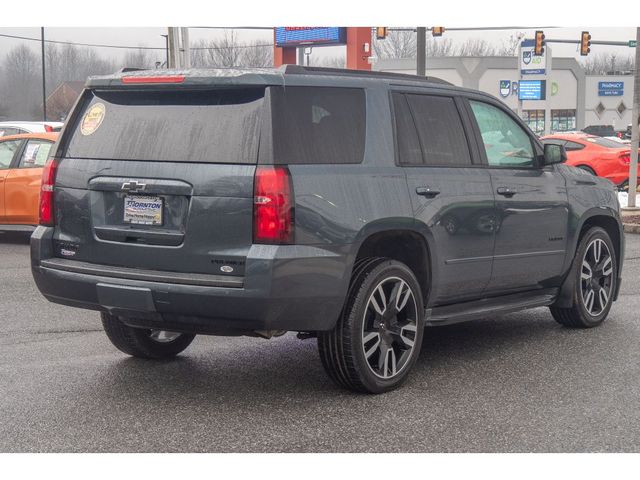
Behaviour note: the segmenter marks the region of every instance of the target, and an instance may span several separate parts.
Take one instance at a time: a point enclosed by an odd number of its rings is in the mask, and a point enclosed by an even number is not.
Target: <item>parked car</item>
[[[582,129],[582,132],[592,135],[603,137],[613,136],[617,136],[615,129],[612,125],[591,125]]]
[[[63,122],[0,122],[0,137],[28,133],[46,133],[59,132],[63,126]]]
[[[0,138],[0,231],[16,230],[21,231],[33,231],[39,220],[39,196],[42,171],[52,146],[57,138],[58,133],[37,133],[10,136]]]
[[[567,164],[585,170],[591,174],[609,179],[617,186],[622,187],[628,183],[630,156],[630,147],[620,141],[591,135],[578,133],[561,133],[542,137],[543,144],[552,144],[564,146],[567,153]]]
[[[116,348],[136,357],[162,359],[181,353],[197,334],[275,336],[294,330],[302,338],[316,337],[323,366],[337,385],[357,391],[379,393],[401,385],[419,356],[425,326],[446,325],[534,307],[549,306],[556,321],[569,327],[593,327],[603,322],[619,292],[624,244],[616,194],[610,182],[561,163],[566,157],[560,145],[543,145],[512,111],[495,97],[433,79],[395,74],[288,66],[278,70],[191,70],[159,75],[157,71],[127,72],[90,79],[43,174],[39,226],[32,236],[32,272],[38,288],[51,302],[100,311],[105,332]]]

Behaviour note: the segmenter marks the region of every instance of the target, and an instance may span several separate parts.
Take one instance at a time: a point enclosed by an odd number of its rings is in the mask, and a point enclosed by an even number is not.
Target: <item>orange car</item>
[[[33,230],[38,223],[39,198],[42,170],[51,149],[59,133],[31,133],[9,136],[0,138],[0,230],[13,230],[26,231]]]

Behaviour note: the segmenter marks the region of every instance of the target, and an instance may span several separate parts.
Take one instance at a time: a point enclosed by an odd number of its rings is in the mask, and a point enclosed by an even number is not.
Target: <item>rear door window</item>
[[[256,163],[264,88],[235,89],[151,91],[130,90],[92,91],[84,106],[71,135],[65,156],[77,158],[244,164]]]
[[[47,159],[53,143],[45,140],[29,140],[21,156],[18,168],[30,168],[43,167]]]
[[[352,88],[316,87],[301,87],[271,88],[273,116],[273,162],[280,164],[349,164],[362,162],[364,154],[366,122],[365,90]]]
[[[470,166],[472,162],[466,137],[461,118],[453,98],[444,96],[407,94],[406,98],[414,120],[423,154],[423,164],[431,166]]]

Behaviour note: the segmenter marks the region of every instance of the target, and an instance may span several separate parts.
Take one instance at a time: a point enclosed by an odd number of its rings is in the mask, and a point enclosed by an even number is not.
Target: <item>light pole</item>
[[[638,153],[640,137],[640,81],[640,48],[637,46],[640,41],[640,27],[637,27],[636,37],[635,58],[634,85],[633,105],[632,114],[632,130],[631,153],[631,159],[629,169],[629,177],[628,206],[631,210],[636,208],[637,175],[638,171]]]
[[[43,121],[47,121],[46,102],[46,84],[45,61],[45,50],[44,31],[44,27],[41,27],[41,45],[42,67],[42,89],[43,111]]]

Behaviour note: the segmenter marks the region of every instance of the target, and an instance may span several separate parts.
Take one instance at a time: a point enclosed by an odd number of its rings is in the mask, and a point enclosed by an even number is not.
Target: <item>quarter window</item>
[[[481,102],[469,101],[481,134],[489,166],[518,168],[527,167],[533,167],[535,163],[535,157],[530,137],[517,123],[514,119],[497,107]]]

